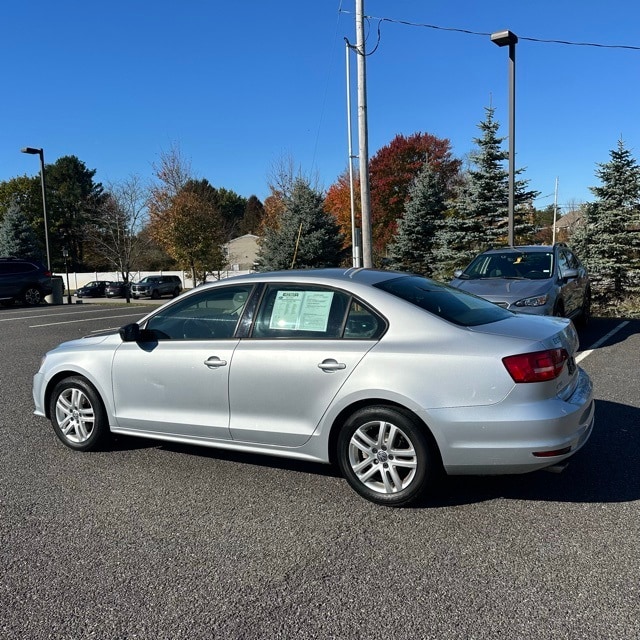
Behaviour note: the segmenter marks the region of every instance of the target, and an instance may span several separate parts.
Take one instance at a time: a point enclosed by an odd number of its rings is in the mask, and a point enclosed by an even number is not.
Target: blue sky
[[[0,107],[0,180],[39,173],[38,158],[19,153],[23,146],[43,147],[47,164],[64,155],[78,155],[103,183],[117,182],[134,173],[149,179],[161,152],[177,143],[196,176],[243,195],[268,196],[267,177],[276,162],[287,156],[327,189],[346,167],[345,37],[355,43],[355,0],[251,0],[227,2],[216,0],[147,1],[13,0],[3,6],[3,35],[0,46],[5,91]],[[565,206],[592,198],[588,188],[599,183],[594,173],[621,136],[636,158],[640,160],[640,51],[537,43],[522,38],[560,40],[640,47],[640,5],[633,0],[575,0],[520,2],[497,0],[365,0],[365,14],[369,15],[368,49],[376,45],[378,17],[484,33],[509,29],[517,34],[516,125],[517,166],[524,167],[531,187],[542,192],[537,206],[552,204],[556,177],[559,181],[558,201]],[[399,133],[427,132],[450,140],[456,157],[470,152],[486,107],[493,103],[503,136],[508,132],[508,52],[490,43],[490,37],[384,22],[377,51],[367,59],[369,135],[370,156]]]

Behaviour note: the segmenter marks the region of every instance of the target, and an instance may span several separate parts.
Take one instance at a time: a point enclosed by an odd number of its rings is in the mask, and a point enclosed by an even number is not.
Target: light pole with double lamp
[[[514,246],[514,219],[515,197],[515,54],[518,37],[512,32],[507,30],[491,33],[491,41],[500,47],[508,45],[509,51],[509,146],[508,209],[508,242],[509,246]]]
[[[42,148],[25,147],[21,149],[21,152],[26,154],[39,155],[40,159],[42,196],[43,204],[44,227],[45,235],[45,242],[47,266],[50,273],[51,269],[49,246],[48,223],[47,217],[46,200],[45,174],[44,153]]]

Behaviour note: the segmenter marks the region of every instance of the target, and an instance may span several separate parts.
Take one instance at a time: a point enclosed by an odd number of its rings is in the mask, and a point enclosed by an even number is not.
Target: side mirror
[[[454,275],[455,278],[460,278],[463,272],[464,271],[460,269],[456,269],[458,270],[455,270],[453,275]]]
[[[124,326],[119,329],[119,334],[123,342],[138,342],[141,338],[142,332],[139,325],[137,323],[133,323]]]
[[[577,269],[568,269],[563,272],[562,277],[565,282],[569,281],[569,280],[578,278],[579,274]]]

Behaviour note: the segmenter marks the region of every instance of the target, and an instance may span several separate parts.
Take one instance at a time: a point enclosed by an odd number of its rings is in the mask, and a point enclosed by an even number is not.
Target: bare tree
[[[193,179],[190,161],[184,157],[178,143],[172,143],[168,151],[161,151],[159,161],[152,165],[157,182],[150,187],[147,203],[152,223],[156,220],[161,218],[171,206],[173,200],[182,190],[189,181]]]
[[[106,198],[86,228],[86,234],[94,252],[121,274],[124,283],[128,286],[131,270],[135,268],[145,243],[140,233],[147,220],[147,209],[148,191],[138,175],[133,175],[123,181],[107,185]]]

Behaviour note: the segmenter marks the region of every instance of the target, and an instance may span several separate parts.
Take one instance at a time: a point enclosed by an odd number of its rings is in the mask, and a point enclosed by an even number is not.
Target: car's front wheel
[[[97,449],[109,433],[108,421],[102,401],[94,387],[84,378],[77,376],[73,376],[64,379],[57,383],[53,390],[49,405],[51,421],[56,434],[65,445],[75,450],[88,451]]]
[[[420,426],[407,414],[393,407],[373,406],[358,410],[347,420],[338,437],[338,462],[343,474],[353,489],[367,499],[378,504],[390,506],[406,506],[416,501],[424,494],[434,475],[435,457],[429,440]]]

